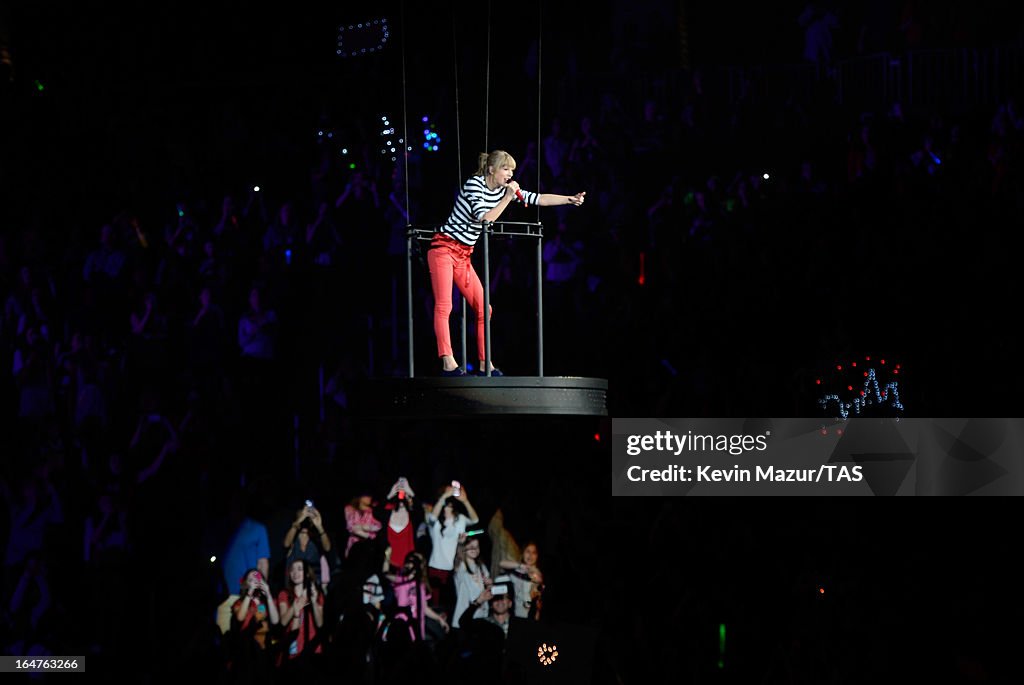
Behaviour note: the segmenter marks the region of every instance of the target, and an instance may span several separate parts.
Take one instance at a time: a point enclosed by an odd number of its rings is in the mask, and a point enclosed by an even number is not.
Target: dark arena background
[[[822,417],[851,410],[880,417],[1012,417],[1020,413],[1019,261],[1023,205],[1024,10],[1000,2],[740,2],[430,3],[141,4],[130,8],[18,0],[0,5],[0,538],[4,551],[0,611],[3,656],[79,655],[96,682],[434,682],[699,683],[1020,682],[1020,576],[1012,499],[611,498],[611,417]],[[482,150],[509,150],[523,188],[564,195],[587,191],[583,207],[510,208],[502,220],[544,223],[541,264],[533,238],[494,236],[489,261],[493,356],[509,387],[464,405],[444,399],[444,388],[486,387],[490,379],[440,379],[432,327],[433,302],[423,246],[414,247],[407,281],[406,227],[440,225]],[[532,541],[539,555],[530,618],[516,617],[507,634],[483,618],[448,632],[429,612],[422,641],[381,569],[400,478],[406,478],[417,551],[436,552],[424,515],[457,479],[479,521],[466,529],[494,577]],[[323,626],[300,647],[292,626],[217,625],[218,607],[238,590],[235,559],[266,557],[269,589],[291,609],[291,524],[308,527],[323,568]],[[559,412],[514,405],[538,373],[536,290],[542,287],[544,379],[586,378],[587,410],[538,390]],[[433,581],[428,607],[452,623],[455,585]],[[264,532],[268,547],[238,552],[239,528]],[[868,378],[886,391],[870,406],[856,401]],[[367,541],[351,530],[372,518],[385,526]],[[363,601],[371,574],[384,593],[378,607]],[[420,394],[412,412],[393,388]]]

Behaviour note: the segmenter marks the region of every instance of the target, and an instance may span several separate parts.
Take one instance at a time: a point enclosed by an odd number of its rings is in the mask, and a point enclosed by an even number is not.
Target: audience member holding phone
[[[454,573],[456,598],[453,627],[459,628],[459,618],[470,603],[492,584],[488,567],[481,561],[481,540],[477,537],[473,537],[460,544],[457,553]],[[486,608],[481,606],[475,614],[475,618],[484,618],[487,614]]]
[[[388,570],[392,573],[397,573],[402,566],[403,561],[409,553],[415,551],[415,533],[418,522],[413,518],[419,514],[414,507],[415,494],[406,478],[401,476],[393,485],[388,493],[385,509],[387,513],[386,530],[387,545],[391,551]]]
[[[312,567],[315,579],[324,584],[330,582],[329,566],[325,556],[331,549],[331,542],[324,526],[321,514],[315,507],[312,500],[307,499],[303,508],[299,510],[293,523],[284,537],[283,545],[287,552],[286,567],[290,568],[292,563],[297,560],[306,560]]]
[[[324,625],[324,599],[322,589],[314,578],[314,572],[310,564],[299,558],[288,565],[288,577],[287,588],[280,591],[277,598],[281,623],[285,629],[286,659],[291,662],[313,654],[322,654],[322,646],[316,634]]]
[[[271,625],[276,625],[280,623],[278,610],[271,598],[271,591],[266,579],[258,569],[250,569],[242,579],[242,597],[235,604],[233,608],[235,622],[234,627],[244,635],[250,635],[252,640],[262,649],[266,649],[266,638]]]
[[[543,574],[538,567],[539,554],[537,544],[531,541],[524,546],[520,561],[504,560],[500,562],[500,569],[510,572],[511,576],[511,581],[517,597],[514,607],[514,612],[517,617],[524,618],[531,617],[538,620],[541,607],[541,596],[544,586]]]
[[[434,592],[435,601],[439,601],[443,607],[452,608],[454,603],[449,581],[454,568],[457,546],[464,538],[467,528],[479,521],[479,517],[469,500],[465,488],[456,480],[445,489],[433,508],[425,513],[432,545],[428,568],[428,573]]]
[[[511,584],[503,582],[495,582],[471,602],[460,618],[460,623],[465,627],[479,629],[481,622],[500,629],[506,638],[513,618],[511,609],[514,602],[514,591]],[[487,606],[487,613],[484,619],[474,619],[477,609]]]
[[[272,598],[270,588],[264,575],[253,567],[241,579],[241,598],[233,604],[230,636],[227,643],[230,656],[227,670],[233,675],[229,682],[250,683],[269,682],[272,677],[271,645],[270,630],[280,624],[278,608]]]

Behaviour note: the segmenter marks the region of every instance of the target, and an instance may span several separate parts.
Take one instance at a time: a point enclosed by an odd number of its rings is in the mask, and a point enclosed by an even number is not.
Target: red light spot
[[[852,362],[852,367],[857,367],[857,363],[856,362]]]
[[[821,380],[819,379],[816,380],[816,385],[820,385],[821,384]]]
[[[825,436],[826,434],[827,436],[827,429],[823,428],[821,430],[821,435]]]
[[[837,429],[837,435],[843,435],[843,430],[841,429]]]
[[[868,372],[864,371],[866,372],[863,372],[863,376],[866,377],[868,376]]]
[[[896,369],[893,371],[894,375],[898,375],[899,373],[899,369]]]
[[[825,591],[823,587],[819,587],[818,590],[820,595],[826,594],[825,593]]]
[[[862,390],[861,392],[860,390],[860,394],[862,397],[866,395],[866,392]]]
[[[842,366],[841,365],[837,365],[836,369],[840,371],[842,370]]]
[[[881,359],[880,362],[882,365],[886,365],[884,364],[886,363],[884,359]]]
[[[595,433],[593,437],[596,442],[600,442],[601,438],[599,433]]]
[[[865,357],[866,362],[871,360],[870,356],[869,356]]]
[[[848,390],[851,391],[852,391],[852,385],[848,385]]]

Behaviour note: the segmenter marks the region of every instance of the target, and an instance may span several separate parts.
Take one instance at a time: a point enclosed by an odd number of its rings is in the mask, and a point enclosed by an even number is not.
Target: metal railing
[[[484,319],[484,346],[485,350],[484,369],[487,376],[491,375],[490,280],[490,240],[492,235],[498,237],[524,237],[536,239],[537,292],[536,296],[538,377],[544,377],[543,317],[543,224],[531,222],[482,222],[473,226],[481,226],[479,242],[481,246],[484,272],[482,280],[484,301],[483,305]],[[408,377],[415,378],[414,345],[414,322],[412,277],[415,245],[417,241],[429,243],[440,231],[441,225],[407,225],[407,253],[406,268],[408,327]],[[461,311],[461,352],[464,365],[467,358],[466,301],[463,295]]]

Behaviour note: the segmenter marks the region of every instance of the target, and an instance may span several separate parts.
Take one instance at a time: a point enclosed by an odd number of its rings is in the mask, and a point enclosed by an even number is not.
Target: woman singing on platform
[[[478,375],[486,375],[484,364],[485,357],[483,287],[471,263],[473,248],[482,231],[482,222],[495,222],[513,200],[540,206],[583,205],[586,192],[580,192],[575,195],[539,194],[522,190],[512,177],[517,164],[510,154],[501,150],[479,154],[477,172],[464,183],[450,217],[433,237],[427,259],[435,302],[434,327],[443,376],[463,376],[465,372],[456,362],[452,351],[449,319],[452,309],[452,284],[457,285],[476,315],[477,342],[479,362]],[[503,375],[491,364],[491,373],[494,377]]]

